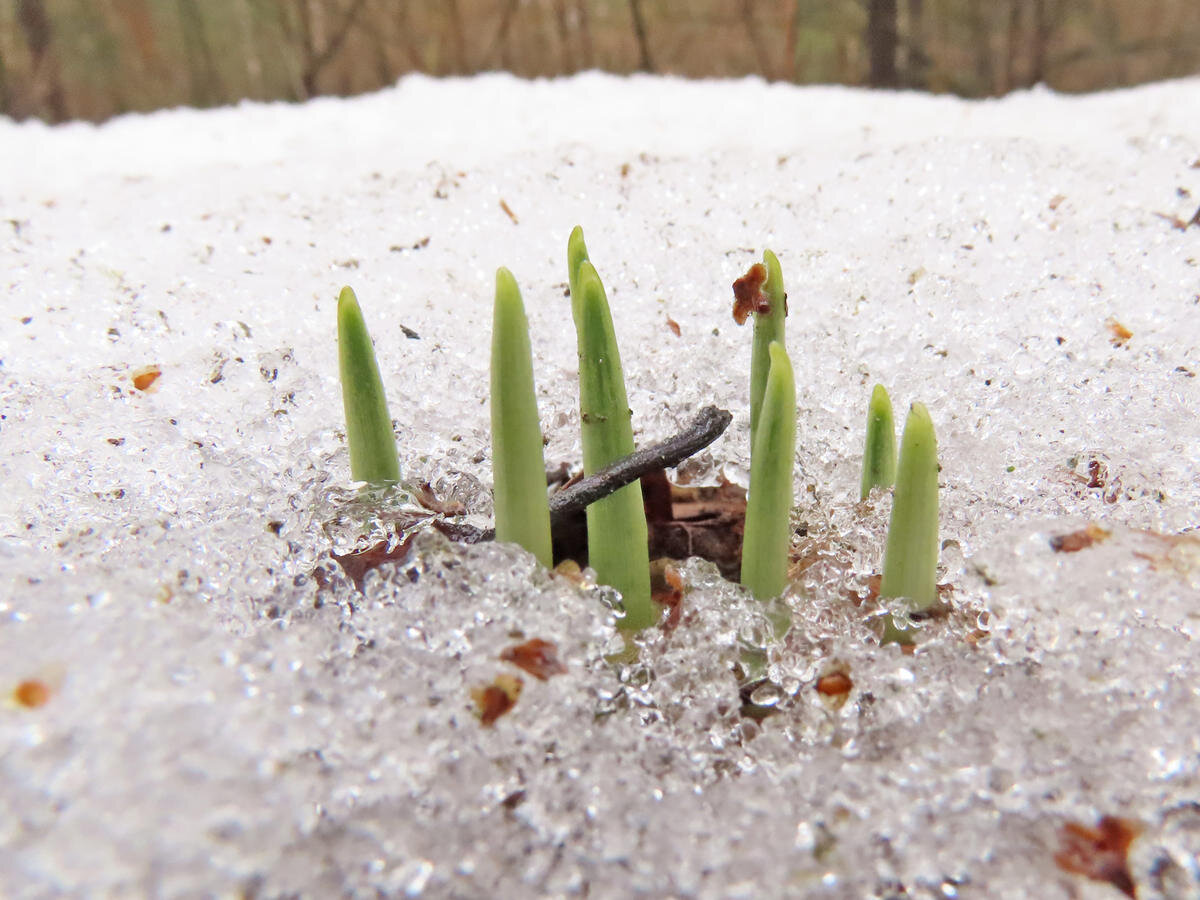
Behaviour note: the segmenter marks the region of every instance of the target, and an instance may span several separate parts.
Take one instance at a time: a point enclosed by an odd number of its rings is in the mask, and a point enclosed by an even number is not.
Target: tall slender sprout
[[[338,325],[339,366],[352,476],[356,481],[379,483],[395,483],[401,478],[395,438],[373,346],[354,292],[349,286],[343,288],[339,297],[337,317]]]
[[[937,600],[936,570],[939,550],[938,527],[938,469],[936,440],[932,420],[926,407],[920,403],[913,403],[908,414],[902,438],[891,517],[889,526],[880,591],[881,598],[904,598],[913,612],[927,611]],[[885,626],[884,640],[911,641],[911,630],[897,629],[889,618]]]
[[[585,474],[589,475],[634,450],[631,416],[609,305],[599,276],[588,258],[582,231],[577,225],[568,240],[568,270],[573,314],[578,340],[582,450]],[[589,562],[601,583],[611,585],[621,593],[626,613],[620,625],[627,630],[640,630],[655,623],[657,616],[651,598],[647,528],[640,484],[635,482],[588,506],[587,513]]]
[[[496,275],[491,364],[491,413],[496,540],[518,543],[549,568],[552,564],[551,534],[542,438],[533,379],[531,351],[527,319],[517,283],[508,268],[500,268]]]
[[[786,296],[780,264],[775,254],[769,248],[763,252],[763,261],[766,271],[766,278],[762,288],[762,295],[766,302],[755,309],[751,360],[750,433],[752,452],[759,423],[765,390],[771,365],[770,346],[774,341],[785,347]]]
[[[894,416],[890,397],[882,384],[876,384],[871,395],[868,412],[862,468],[860,499],[866,500],[874,487],[891,487],[896,481],[896,454]]]
[[[794,375],[787,353],[779,342],[769,344],[769,368],[765,383],[758,430],[752,446],[750,488],[747,503],[742,554],[741,581],[757,599],[766,601],[780,595],[786,587],[788,558],[791,534],[789,521],[793,495],[793,466],[795,446],[796,414]]]

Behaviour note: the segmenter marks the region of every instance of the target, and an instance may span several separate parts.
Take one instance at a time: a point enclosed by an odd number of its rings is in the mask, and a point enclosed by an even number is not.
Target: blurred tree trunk
[[[1009,6],[1009,12],[1005,45],[1005,54],[1002,93],[1007,93],[1016,89],[1018,85],[1017,76],[1017,60],[1021,46],[1021,20],[1022,0],[1008,0]]]
[[[394,66],[389,51],[390,36],[385,25],[387,21],[386,5],[381,3],[378,8],[373,7],[367,11],[367,19],[371,26],[365,29],[365,37],[371,48],[375,63],[375,83],[381,87],[390,85],[395,81]]]
[[[1167,77],[1180,77],[1200,69],[1200,54],[1196,50],[1200,43],[1200,6],[1192,0],[1179,0],[1174,7],[1175,14],[1173,25],[1169,32],[1176,35],[1168,55]]]
[[[1052,27],[1048,13],[1047,0],[1032,0],[1033,15],[1031,49],[1030,84],[1037,84],[1046,81],[1046,54]]]
[[[869,82],[870,86],[880,88],[894,88],[900,86],[896,66],[896,54],[898,42],[897,0],[868,0],[868,16],[865,38],[870,60]]]
[[[242,0],[237,10],[237,15],[243,34],[243,44],[245,48],[245,68],[247,79],[246,96],[253,98],[265,98],[267,94],[265,87],[262,59],[262,47],[264,43],[261,27],[252,0]]]
[[[397,22],[408,61],[408,71],[426,71],[428,64],[428,56],[422,55],[420,45],[414,38],[414,32],[407,0],[385,0],[385,3],[390,3],[395,9],[394,16]]]
[[[572,50],[571,31],[571,17],[566,4],[566,0],[554,0],[554,15],[560,47],[560,71],[564,74],[571,73],[578,70],[575,55]]]
[[[7,69],[4,58],[4,54],[0,52],[0,114],[12,116],[13,112],[11,105],[11,99],[8,88],[8,82]]]
[[[224,90],[205,31],[203,15],[195,0],[177,0],[184,48],[188,63],[188,73],[191,86],[192,104],[199,107],[215,105],[225,100]]]
[[[802,0],[795,0],[791,16],[788,21],[785,40],[785,57],[788,67],[788,78],[793,82],[797,82],[799,78],[798,42],[802,9]]]
[[[924,0],[908,0],[908,34],[905,42],[906,52],[905,85],[912,89],[927,89],[928,73],[931,61],[928,52],[928,41],[925,17],[925,7]]]
[[[588,7],[588,0],[576,0],[576,7],[581,38],[582,69],[591,69],[593,65],[593,48],[590,21]]]
[[[517,9],[519,0],[507,0],[502,10],[496,34],[483,57],[483,66],[487,67],[496,64],[491,61],[496,60],[500,69],[514,72],[514,64],[510,42],[510,34],[512,22]],[[563,28],[562,15],[557,16],[565,39],[565,32]]]
[[[159,52],[157,46],[155,24],[146,0],[126,0],[116,5],[116,12],[123,22],[133,41],[144,69],[156,74],[162,72],[162,67],[159,63]]]
[[[995,78],[990,44],[991,32],[991,24],[989,18],[991,4],[972,4],[970,16],[971,39],[975,49],[974,68],[975,80],[974,89],[967,93],[977,96],[989,95],[995,93]]]
[[[341,20],[326,39],[324,9],[319,4],[314,11],[311,0],[297,0],[298,34],[294,31],[289,18],[281,17],[281,24],[288,39],[294,44],[298,42],[301,60],[299,77],[300,99],[308,99],[320,93],[318,81],[323,69],[340,51],[367,0],[353,0],[343,13]]]
[[[773,80],[772,67],[769,60],[766,47],[755,21],[753,11],[753,0],[741,0],[740,9],[741,17],[760,74],[767,80]]]
[[[51,121],[60,122],[67,118],[66,105],[59,64],[52,47],[53,37],[52,25],[42,0],[17,0],[17,18],[31,56],[31,82],[33,86],[32,112],[42,105],[43,99]]]
[[[469,62],[468,57],[465,27],[458,0],[444,0],[449,12],[451,31],[451,37],[454,49],[455,63],[454,61],[455,71],[459,74],[467,74],[472,71]]]
[[[634,32],[639,50],[639,70],[647,72],[655,72],[650,53],[648,37],[641,6],[641,0],[629,0]]]

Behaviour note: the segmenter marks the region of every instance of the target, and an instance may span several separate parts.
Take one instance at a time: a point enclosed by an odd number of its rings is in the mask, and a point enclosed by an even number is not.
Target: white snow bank
[[[299,161],[348,169],[416,169],[435,161],[447,166],[472,166],[504,155],[542,151],[567,142],[614,153],[686,154],[717,151],[806,152],[842,155],[851,146],[856,150],[943,137],[962,139],[1025,137],[1047,145],[1092,145],[1092,154],[1120,147],[1122,142],[1193,134],[1200,112],[1200,95],[1193,80],[1157,84],[1103,95],[1055,96],[1041,88],[979,103],[915,93],[865,92],[841,87],[797,88],[750,78],[734,81],[691,81],[668,77],[636,76],[618,79],[595,72],[567,79],[524,81],[506,74],[439,80],[420,75],[405,77],[395,88],[350,100],[323,98],[302,104],[244,102],[235,108],[201,111],[187,109],[123,116],[100,126],[80,122],[61,126],[0,121],[0,183],[27,191],[75,189],[102,175],[173,178],[212,166],[288,165]]]

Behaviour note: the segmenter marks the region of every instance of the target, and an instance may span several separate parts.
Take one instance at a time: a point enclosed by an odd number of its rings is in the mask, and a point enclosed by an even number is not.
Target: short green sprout
[[[767,302],[763,307],[752,312],[754,318],[751,364],[750,421],[751,450],[753,450],[771,364],[770,345],[776,341],[785,349],[786,294],[780,265],[777,256],[769,248],[763,252],[763,264],[766,270],[766,278],[761,291]]]
[[[936,440],[932,421],[926,406],[914,402],[909,411],[902,438],[879,596],[886,598],[903,598],[913,612],[926,611],[935,604],[937,597],[936,571],[939,547],[938,528],[938,469]],[[888,617],[884,640],[911,641],[911,631],[897,629]]]
[[[769,345],[769,368],[765,383],[758,430],[752,446],[750,488],[747,502],[742,555],[741,581],[757,599],[766,601],[780,595],[786,587],[791,534],[790,518],[793,496],[793,467],[795,447],[796,413],[794,374],[788,355],[779,341]]]
[[[520,544],[548,568],[552,565],[550,520],[542,440],[532,370],[532,358],[527,319],[517,283],[508,268],[500,268],[496,275],[491,364],[491,419],[496,539]]]
[[[396,442],[373,346],[356,297],[351,287],[344,287],[339,297],[337,316],[338,326],[339,366],[352,476],[356,481],[376,483],[395,483],[401,478]]]
[[[588,257],[581,228],[575,227],[568,242],[568,270],[573,315],[578,341],[582,449],[585,474],[592,474],[634,450],[631,416],[610,310],[602,283]],[[625,614],[620,626],[627,630],[641,630],[655,623],[658,613],[651,599],[648,545],[648,532],[640,484],[635,482],[588,506],[587,515],[589,565],[595,570],[599,581],[617,589],[622,595]]]
[[[895,483],[896,465],[895,429],[892,405],[886,389],[880,384],[876,384],[871,395],[868,413],[862,468],[860,499],[866,500],[874,487],[889,488]]]

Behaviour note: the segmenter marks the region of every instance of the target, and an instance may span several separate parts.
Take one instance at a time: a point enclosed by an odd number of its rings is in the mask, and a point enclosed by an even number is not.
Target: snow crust
[[[1116,897],[1117,889],[1057,866],[1063,826],[1116,815],[1142,823],[1128,860],[1139,898],[1200,897],[1200,262],[1200,227],[1182,228],[1200,201],[1200,79],[1077,98],[1037,90],[990,102],[830,88],[593,75],[535,83],[497,74],[447,82],[412,76],[371,97],[124,117],[102,126],[0,122],[0,472],[0,854],[0,895],[61,896]],[[363,497],[349,480],[333,329],[338,289],[354,286],[376,342],[407,480],[464,503],[474,524],[490,516],[487,364],[494,268],[514,271],[529,311],[548,462],[578,462],[574,335],[564,291],[566,234],[580,223],[612,303],[639,441],[665,438],[708,402],[734,411],[732,429],[692,467],[698,479],[746,478],[749,332],[732,323],[730,283],[769,247],[779,255],[790,293],[789,346],[798,381],[796,549],[808,566],[786,599],[795,623],[786,640],[771,641],[762,608],[702,560],[684,564],[683,624],[646,635],[638,664],[609,662],[619,643],[606,591],[550,575],[512,546],[455,544],[425,532],[406,562],[368,574],[361,594],[329,556],[382,536],[409,500]],[[898,408],[924,401],[938,429],[942,469],[942,565],[951,613],[926,625],[916,654],[877,645],[866,584],[881,562],[889,498],[856,503],[867,398],[881,380]],[[540,682],[498,659],[503,649],[531,636],[555,642],[568,673]],[[476,718],[470,690],[516,673],[525,687],[512,711],[487,728]],[[779,712],[758,722],[741,714],[736,668],[749,646],[762,646],[768,665],[753,700]],[[1093,523],[1112,535],[1072,554],[1051,544]],[[854,683],[840,707],[814,687],[835,669]],[[51,689],[43,706],[18,703],[18,686],[35,680]],[[133,387],[133,372],[153,363],[162,373],[150,392]]]

